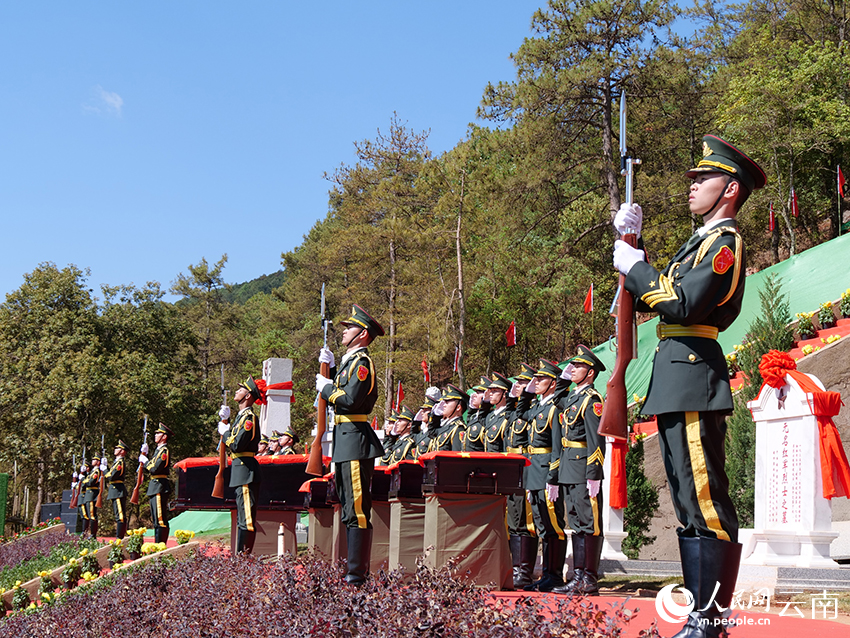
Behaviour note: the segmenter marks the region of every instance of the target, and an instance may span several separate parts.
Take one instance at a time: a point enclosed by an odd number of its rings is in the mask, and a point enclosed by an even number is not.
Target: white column
[[[290,428],[290,406],[293,394],[292,390],[268,390],[267,395],[267,404],[261,408],[260,417],[260,425],[261,433],[269,436],[274,430],[282,432]],[[272,384],[286,382],[292,380],[293,363],[291,359],[277,358],[271,358],[263,361],[263,378],[267,384]]]

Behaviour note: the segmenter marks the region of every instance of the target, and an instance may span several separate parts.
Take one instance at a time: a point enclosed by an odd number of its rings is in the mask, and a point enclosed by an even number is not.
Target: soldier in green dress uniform
[[[487,416],[491,408],[490,403],[484,399],[490,382],[486,377],[481,377],[480,383],[472,388],[472,392],[469,396],[469,407],[467,415],[467,425],[463,443],[463,450],[469,452],[485,452],[486,445],[484,434],[486,427]]]
[[[279,454],[282,456],[298,454],[293,445],[300,442],[299,437],[291,429],[287,428],[284,432],[281,433],[279,441],[280,446],[280,450]]]
[[[412,421],[415,415],[406,407],[402,407],[396,422],[395,432],[398,436],[396,443],[391,452],[386,464],[389,465],[396,463],[402,460],[413,460],[415,456],[417,439],[412,431]]]
[[[108,485],[107,499],[112,501],[114,518],[116,523],[116,538],[121,539],[125,537],[127,526],[127,512],[126,508],[127,494],[124,481],[126,468],[124,459],[129,448],[120,438],[114,450],[115,460],[105,476],[105,480]]]
[[[432,435],[436,432],[436,428],[430,428],[431,416],[431,412],[436,402],[433,398],[427,396],[416,415],[414,421],[414,431],[416,438],[416,445],[415,458],[427,453],[431,445],[432,439]],[[440,393],[437,388],[433,388],[439,397]]]
[[[562,410],[553,426],[553,450],[547,489],[551,500],[562,498],[571,530],[575,574],[567,584],[554,589],[554,593],[588,595],[598,593],[598,568],[603,541],[602,517],[603,495],[601,487],[606,439],[597,433],[604,400],[593,385],[596,375],[605,370],[605,366],[586,346],[578,345],[576,354],[562,376],[569,376],[575,387],[560,406]]]
[[[485,393],[485,404],[490,406],[486,416],[484,435],[486,452],[495,453],[504,452],[504,435],[513,415],[508,409],[508,393],[512,384],[502,373],[493,372]]]
[[[395,425],[398,419],[398,412],[393,408],[383,427],[384,436],[382,442],[383,452],[380,463],[382,465],[388,465],[392,451],[399,437],[395,432]]]
[[[524,388],[518,383],[512,390],[512,395],[520,394],[515,415],[529,423],[529,444],[526,449],[531,463],[527,468],[524,477],[537,533],[543,542],[543,574],[541,579],[524,587],[529,591],[549,591],[563,584],[563,569],[567,550],[566,542],[563,500],[553,500],[549,498],[546,487],[552,458],[552,444],[553,428],[559,413],[558,403],[562,390],[558,383],[562,371],[555,362],[541,359],[533,378]]]
[[[734,409],[723,351],[716,340],[718,333],[729,327],[740,313],[746,273],[745,249],[736,225],[737,214],[751,192],[766,185],[766,176],[759,166],[741,151],[714,135],[703,137],[703,159],[686,174],[692,181],[688,202],[691,213],[702,217],[703,224],[661,272],[645,261],[645,254],[619,241],[615,243],[614,265],[626,278],[624,287],[635,296],[637,311],[659,313],[658,345],[643,413],[658,415],[659,441],[676,514],[682,526],[677,530],[685,585],[695,597],[695,608],[678,638],[726,635],[724,629],[711,622],[721,616],[718,607],[728,607],[734,590],[741,555],[736,511],[728,494],[728,479],[725,473],[725,417]],[[622,205],[613,223],[621,235],[628,229],[640,234],[643,213],[637,204]]]
[[[262,435],[259,442],[258,446],[257,457],[261,456],[265,456],[269,455],[269,437],[265,435]]]
[[[157,446],[151,458],[147,458],[147,445],[143,445],[143,452],[139,455],[139,460],[150,474],[150,479],[146,495],[149,499],[154,530],[155,543],[166,542],[169,534],[167,500],[172,490],[172,486],[169,475],[171,461],[166,442],[173,433],[171,429],[163,423],[159,423],[154,435],[154,440]]]
[[[538,551],[538,541],[530,505],[524,493],[507,496],[507,516],[512,559],[514,588],[519,589],[531,584],[534,567]],[[524,455],[528,458],[527,447],[529,443],[528,433],[529,429],[527,421],[516,416],[517,398],[510,395],[507,400],[507,408],[509,415],[509,424],[505,431],[504,442],[505,452]],[[520,372],[511,384],[518,383],[523,388],[532,379],[536,369],[522,362]],[[523,486],[527,484],[527,466],[524,470]]]
[[[323,347],[319,357],[320,363],[328,362],[333,379],[317,375],[316,388],[335,411],[332,459],[335,466],[335,480],[341,507],[342,523],[346,526],[348,553],[347,582],[356,586],[363,585],[368,574],[372,540],[371,505],[370,487],[376,458],[380,458],[383,452],[380,440],[370,424],[370,414],[377,399],[377,380],[374,366],[366,347],[378,336],[385,335],[382,326],[362,308],[355,304],[349,318],[343,322],[342,344],[347,351],[335,369],[333,353]]]
[[[432,413],[440,419],[439,426],[435,431],[428,452],[439,451],[463,451],[463,442],[466,426],[462,418],[463,412],[467,409],[468,395],[455,385],[447,384],[439,403],[433,408]]]
[[[98,457],[93,457],[90,462],[88,474],[82,484],[83,490],[83,508],[85,520],[88,522],[88,530],[94,539],[97,535],[98,525],[96,501],[100,491],[99,486],[101,471],[100,464],[102,463]]]

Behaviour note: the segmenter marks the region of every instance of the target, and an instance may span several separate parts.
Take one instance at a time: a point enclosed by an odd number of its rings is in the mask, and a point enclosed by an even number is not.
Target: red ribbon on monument
[[[845,497],[850,496],[850,467],[838,432],[832,418],[838,414],[843,403],[838,392],[823,391],[806,375],[796,370],[796,363],[787,353],[772,350],[762,357],[759,370],[767,385],[773,388],[780,388],[786,385],[786,375],[794,379],[803,391],[812,395],[811,409],[818,422],[820,437],[820,456],[824,498]]]
[[[626,469],[625,458],[628,451],[628,443],[624,440],[614,439],[611,451],[611,476],[609,492],[609,504],[614,509],[623,509],[627,507],[628,503],[627,492]]]

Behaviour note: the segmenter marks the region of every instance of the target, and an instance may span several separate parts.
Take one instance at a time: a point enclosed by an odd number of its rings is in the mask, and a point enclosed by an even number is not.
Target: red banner
[[[589,313],[593,311],[593,284],[591,284],[585,299],[584,302],[583,309],[584,313]]]
[[[506,332],[507,347],[511,347],[516,345],[516,328],[515,321],[512,321]]]

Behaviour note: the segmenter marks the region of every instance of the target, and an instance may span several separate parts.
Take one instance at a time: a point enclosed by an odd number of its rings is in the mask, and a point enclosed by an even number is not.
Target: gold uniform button
[[[661,347],[656,347],[655,351],[658,352],[659,352],[660,348]]]
[[[693,362],[694,361],[696,360],[696,356],[693,354],[689,354],[688,359]]]

